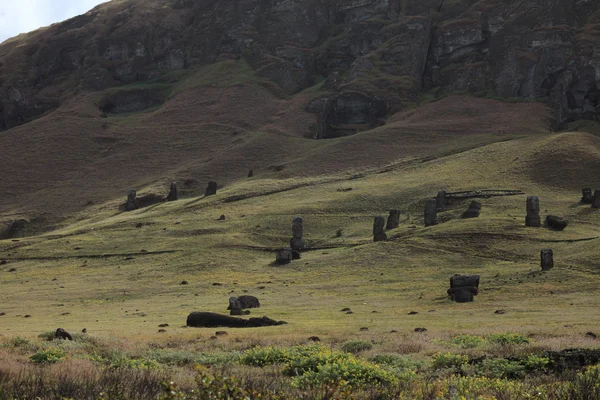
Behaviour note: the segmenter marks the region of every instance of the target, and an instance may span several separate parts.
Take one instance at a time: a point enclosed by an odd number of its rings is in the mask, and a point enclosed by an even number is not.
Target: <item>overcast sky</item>
[[[88,11],[98,4],[108,0],[0,0],[0,43],[11,37],[27,32],[82,14]]]

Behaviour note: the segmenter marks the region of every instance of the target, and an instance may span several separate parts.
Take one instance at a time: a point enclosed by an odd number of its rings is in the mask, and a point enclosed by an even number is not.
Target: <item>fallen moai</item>
[[[287,324],[285,321],[277,321],[265,316],[258,318],[249,318],[248,320],[211,312],[191,312],[187,318],[186,325],[192,327],[208,327],[212,328],[217,327],[244,328],[258,327],[275,326]]]
[[[480,211],[482,207],[481,203],[474,200],[470,203],[470,204],[468,209],[462,214],[462,218],[465,219],[472,218],[476,218],[480,216]]]

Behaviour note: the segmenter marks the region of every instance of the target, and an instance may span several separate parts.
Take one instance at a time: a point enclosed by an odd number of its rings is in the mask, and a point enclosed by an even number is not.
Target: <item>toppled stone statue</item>
[[[550,249],[542,249],[540,254],[541,256],[541,267],[543,271],[551,270],[554,266],[553,257],[553,251]]]
[[[555,230],[561,231],[565,229],[568,225],[568,221],[560,217],[552,215],[548,215],[545,221],[547,226],[552,229]]]
[[[600,208],[600,189],[596,189],[593,194],[591,206],[594,208]]]
[[[213,181],[209,181],[207,188],[205,192],[205,196],[215,195],[217,192],[217,182]]]
[[[293,257],[292,251],[289,249],[281,249],[283,250],[279,250],[276,254],[276,263],[280,265],[288,264],[292,261]]]
[[[238,328],[255,327],[274,326],[287,324],[287,322],[274,320],[265,316],[260,318],[249,318],[248,320],[210,312],[193,312],[187,316],[186,325],[192,327],[225,327]]]
[[[386,230],[396,229],[399,225],[400,213],[398,210],[390,210],[386,226]]]
[[[428,200],[425,206],[424,219],[425,225],[426,227],[436,225],[437,223],[436,218],[437,220],[437,203],[436,199],[432,199]]]
[[[236,297],[230,297],[228,310],[230,310],[230,315],[237,315],[235,316],[243,315],[242,311],[242,307],[240,302],[238,298]]]
[[[472,302],[474,298],[474,296],[478,294],[478,288],[480,279],[480,275],[460,275],[456,274],[450,278],[450,289],[446,292],[450,295],[452,300],[459,303]]]
[[[177,186],[176,182],[172,182],[170,186],[170,191],[167,197],[167,201],[174,201],[179,200],[179,195]]]
[[[55,336],[55,339],[69,340],[72,341],[73,339],[72,335],[63,329],[62,328],[58,328],[55,333],[54,338]]]
[[[439,191],[436,197],[436,207],[438,212],[445,211],[446,202],[446,191]]]
[[[592,202],[593,195],[592,194],[592,189],[590,188],[585,188],[583,189],[582,190],[582,194],[581,203],[586,204],[591,204]]]
[[[133,189],[129,191],[125,208],[126,211],[131,211],[135,210],[139,208],[139,203],[137,199],[137,193],[135,189]]]
[[[529,227],[541,227],[541,222],[539,214],[539,200],[537,196],[528,196],[527,200],[526,209],[527,207],[526,226]]]
[[[468,209],[462,214],[462,218],[465,219],[472,218],[476,218],[480,216],[480,211],[482,207],[481,203],[476,201],[472,201],[470,204]]]
[[[373,234],[374,238],[374,242],[384,241],[387,240],[387,236],[384,231],[385,223],[385,218],[382,216],[378,216],[374,218]]]
[[[292,224],[292,238],[290,241],[290,246],[292,250],[300,250],[304,249],[305,245],[303,238],[303,217],[294,217]]]

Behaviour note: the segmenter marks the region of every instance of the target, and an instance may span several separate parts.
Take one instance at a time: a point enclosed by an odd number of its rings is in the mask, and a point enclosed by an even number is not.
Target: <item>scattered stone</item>
[[[280,265],[282,265],[289,264],[292,260],[293,258],[292,251],[288,249],[282,249],[277,252],[276,257],[276,263]]]
[[[591,204],[592,208],[600,208],[600,189],[596,189],[593,195]]]
[[[29,315],[25,315],[24,318],[30,318],[33,316]]]
[[[581,203],[586,204],[591,204],[593,199],[592,190],[591,188],[585,188],[583,189],[582,190],[582,194]]]
[[[425,225],[426,227],[436,225],[437,223],[436,218],[437,220],[437,203],[436,199],[429,199],[426,203],[424,214],[424,219]]]
[[[251,168],[248,172],[247,178],[248,176],[249,178],[254,176],[254,172]]]
[[[352,309],[345,307],[347,308],[344,308],[340,311],[343,312],[352,311],[350,310]]]
[[[398,331],[396,330],[391,330],[390,333],[398,333]]]
[[[125,207],[126,212],[127,211],[131,211],[135,210],[139,208],[139,202],[136,197],[137,197],[137,193],[135,189],[133,189],[129,191]]]
[[[400,212],[397,210],[390,210],[386,226],[386,230],[389,230],[398,228],[399,224],[400,216]]]
[[[182,281],[181,281],[180,285],[188,285],[188,281],[184,280]]]
[[[320,342],[320,338],[317,336],[312,336],[307,339],[309,341],[316,342]]]
[[[55,339],[68,340],[72,341],[73,339],[72,335],[68,333],[68,332],[61,328],[58,328],[55,333],[54,337]]]
[[[346,314],[353,314],[353,311],[347,311]]]
[[[595,333],[591,332],[586,332],[585,336],[589,338],[596,339],[597,339],[597,335]]]
[[[222,221],[226,220],[226,216],[225,215],[221,215],[218,220]]]
[[[551,270],[554,266],[553,257],[553,251],[550,249],[542,249],[540,254],[541,256],[541,267],[543,271]]]
[[[0,312],[0,316],[4,316],[7,314],[4,312]]]
[[[160,329],[159,328],[158,333],[163,333],[168,332],[164,329]]]
[[[16,272],[17,271],[16,268],[12,268],[7,271],[9,272]]]
[[[165,323],[161,324],[159,324],[158,327],[161,328],[169,327],[169,324]]]
[[[221,336],[228,336],[228,332],[224,331],[218,331],[214,334],[218,337]]]
[[[374,218],[373,233],[374,238],[374,242],[385,241],[387,240],[387,236],[384,231],[385,223],[385,218],[382,216],[378,216]]]
[[[211,284],[213,285],[211,286],[222,286],[222,284],[217,282],[215,282]]]
[[[545,221],[547,226],[552,229],[555,230],[560,231],[564,230],[567,226],[568,225],[568,221],[560,217],[552,215],[548,215]]]
[[[539,198],[536,196],[528,196],[527,200],[526,209],[527,209],[526,224],[527,227],[541,227],[541,222],[539,214]]]
[[[419,313],[415,311],[411,311],[407,314],[410,315],[415,315]]]
[[[427,329],[425,328],[416,328],[415,327],[414,332],[422,333],[427,331]]]
[[[238,328],[253,327],[274,326],[288,324],[284,321],[277,321],[265,316],[261,318],[249,318],[248,320],[210,312],[194,312],[188,315],[186,325],[192,327],[227,327]]]
[[[176,182],[172,182],[170,186],[170,191],[167,197],[167,201],[175,201],[179,200],[179,194]]]
[[[0,265],[5,265],[9,262],[6,260],[1,260],[0,263]]]
[[[292,238],[290,241],[290,246],[292,250],[300,250],[304,249],[305,245],[303,238],[303,217],[294,217],[292,224]]]
[[[209,340],[217,340],[218,338],[218,337],[213,335],[213,336],[210,337]]]
[[[503,314],[506,314],[506,311],[504,310],[499,309],[501,310],[497,310],[493,313],[496,314],[501,314],[499,315]]]
[[[209,181],[207,188],[205,192],[205,196],[215,195],[217,192],[217,182],[213,181]]]
[[[446,191],[439,191],[436,197],[436,211],[439,212],[445,211],[446,207],[445,209],[446,203],[445,204],[446,196]]]
[[[450,278],[450,284],[451,288],[447,292],[451,297],[452,300],[458,303],[473,302],[474,296],[478,294],[478,289],[479,285],[480,277],[479,275],[459,275],[457,274]]]
[[[480,216],[480,211],[482,207],[481,203],[476,201],[472,201],[470,204],[468,209],[462,214],[462,218],[465,219],[472,218],[476,218]]]
[[[360,331],[367,331],[370,330],[366,327],[362,327],[361,326]]]

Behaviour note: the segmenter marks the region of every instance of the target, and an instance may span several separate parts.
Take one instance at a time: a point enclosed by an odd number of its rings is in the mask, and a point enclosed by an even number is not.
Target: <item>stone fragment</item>
[[[217,182],[213,181],[209,181],[207,188],[205,192],[205,196],[215,195],[217,192]]]
[[[387,236],[384,231],[385,223],[385,218],[382,216],[378,216],[374,218],[373,233],[374,238],[374,242],[384,241],[387,240]]]
[[[425,225],[426,227],[436,225],[437,223],[436,218],[437,220],[437,203],[436,199],[432,199],[428,200],[425,207],[424,218]]]
[[[398,210],[390,210],[386,226],[386,229],[389,230],[398,228],[399,225],[400,213]]]
[[[481,203],[476,201],[472,201],[470,204],[468,209],[462,214],[462,218],[465,219],[472,218],[476,218],[480,216],[480,211],[482,207]]]
[[[553,257],[553,251],[550,249],[542,249],[540,254],[541,258],[541,267],[543,271],[551,270],[554,266]]]
[[[539,200],[537,196],[530,196],[527,198],[526,211],[527,209],[526,224],[527,227],[541,227],[541,222],[539,214]]]

